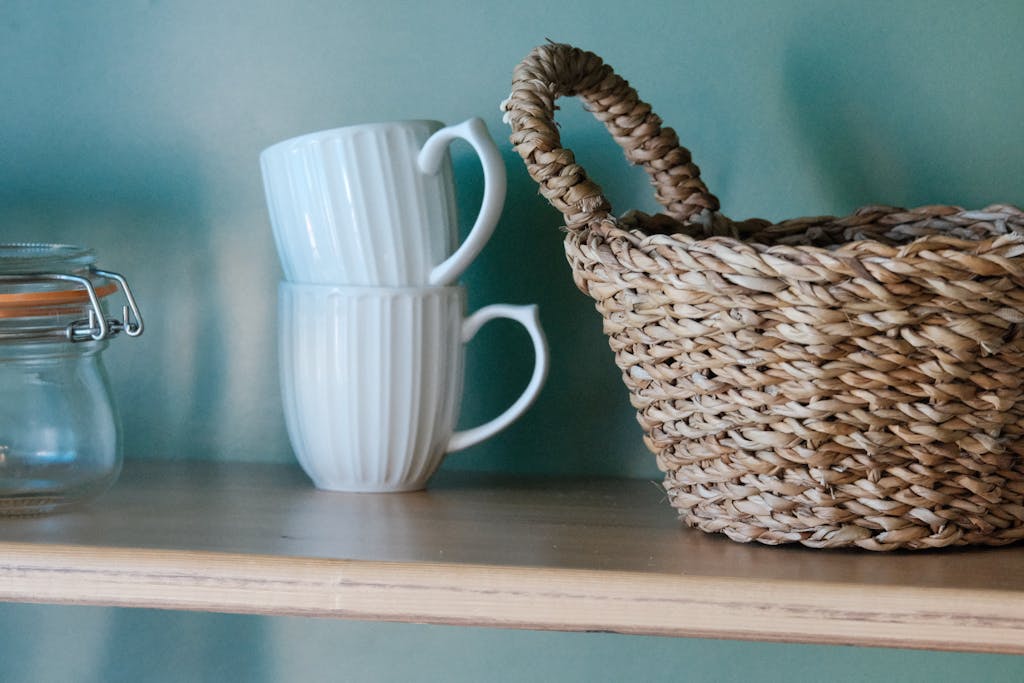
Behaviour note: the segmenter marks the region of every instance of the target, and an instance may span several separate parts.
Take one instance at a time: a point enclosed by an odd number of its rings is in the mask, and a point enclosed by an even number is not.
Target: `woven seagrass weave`
[[[565,248],[577,287],[594,300],[650,449],[655,453],[671,503],[687,524],[737,540],[882,550],[1010,543],[1024,537],[1024,212],[1006,204],[971,212],[947,205],[908,209],[871,205],[847,217],[733,221],[723,216],[687,151],[635,91],[596,55],[567,45],[549,44],[537,48],[514,70],[512,96],[503,104],[515,146],[544,197],[563,214],[567,230]],[[633,212],[617,219],[602,192],[562,145],[554,119],[557,98],[577,95],[624,149],[627,159],[646,168],[665,213],[654,216]]]

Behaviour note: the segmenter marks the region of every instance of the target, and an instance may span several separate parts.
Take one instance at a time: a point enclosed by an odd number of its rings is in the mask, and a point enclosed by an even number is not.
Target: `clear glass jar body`
[[[101,355],[110,338],[123,331],[131,337],[142,334],[142,322],[123,276],[96,268],[91,250],[63,245],[0,245],[0,515],[30,515],[54,511],[96,497],[111,486],[121,470],[120,425]],[[109,317],[105,301],[120,286],[128,302],[122,320]]]
[[[121,469],[120,427],[101,356],[107,341],[0,343],[0,515],[21,515],[46,513],[98,496],[113,484]]]

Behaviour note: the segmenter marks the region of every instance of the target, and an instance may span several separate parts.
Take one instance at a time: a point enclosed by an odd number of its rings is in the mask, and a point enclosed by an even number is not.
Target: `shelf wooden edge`
[[[411,563],[280,557],[207,552],[108,548],[0,542],[0,601],[133,607],[273,615],[291,615],[491,627],[697,637],[1024,654],[1024,596],[1009,592],[747,580],[633,572],[433,563]]]

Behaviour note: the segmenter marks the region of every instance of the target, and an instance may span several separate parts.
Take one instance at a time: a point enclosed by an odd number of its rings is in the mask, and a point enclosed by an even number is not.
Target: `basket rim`
[[[1004,258],[1024,255],[1024,250],[1012,248],[1024,243],[1024,233],[1009,232],[979,239],[973,239],[941,234],[923,235],[902,243],[890,244],[871,238],[856,239],[829,246],[806,244],[773,244],[765,241],[727,235],[694,236],[679,232],[650,232],[643,229],[644,219],[653,217],[634,211],[630,211],[618,217],[609,217],[598,223],[585,226],[577,231],[581,242],[587,241],[586,234],[600,234],[608,240],[622,240],[645,252],[665,247],[693,250],[713,245],[716,251],[723,246],[748,253],[765,254],[781,258],[789,257],[798,262],[806,261],[808,256],[824,257],[831,261],[837,257],[861,259],[899,259],[914,256],[923,251],[964,252],[980,255],[993,250],[1003,252],[1010,248],[1010,254],[1001,253]],[[952,206],[957,212],[943,215],[972,217],[987,216],[1017,217],[1024,224],[1024,211],[1012,205],[998,203],[975,211]],[[788,219],[774,223],[757,219],[764,227],[776,227],[799,222],[812,221],[817,224],[842,218],[835,216],[815,216]],[[933,207],[928,206],[909,209],[868,205],[857,210],[851,217],[864,210],[891,209],[891,213],[910,213]],[[722,214],[715,214],[730,223]]]

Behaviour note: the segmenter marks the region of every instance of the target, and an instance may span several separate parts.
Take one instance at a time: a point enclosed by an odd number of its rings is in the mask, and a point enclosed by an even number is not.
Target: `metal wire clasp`
[[[114,282],[122,289],[126,302],[122,309],[122,319],[108,318],[103,313],[99,296],[93,283],[88,277],[62,273],[14,274],[0,275],[0,282],[15,283],[25,283],[53,281],[74,283],[84,289],[89,302],[88,318],[84,320],[77,320],[68,324],[64,331],[66,338],[73,343],[90,340],[99,341],[111,338],[122,331],[129,336],[136,337],[142,334],[144,326],[138,306],[125,278],[120,274],[108,271],[90,268],[90,273]]]
[[[144,324],[137,304],[125,277],[115,272],[91,268],[91,273],[117,283],[123,291],[126,303],[122,308],[122,320],[104,317],[93,283],[87,278],[70,275],[51,275],[56,279],[64,279],[82,284],[86,290],[90,303],[88,319],[72,322],[66,329],[67,338],[72,342],[90,340],[98,341],[110,338],[123,331],[129,337],[137,337],[143,333]]]

